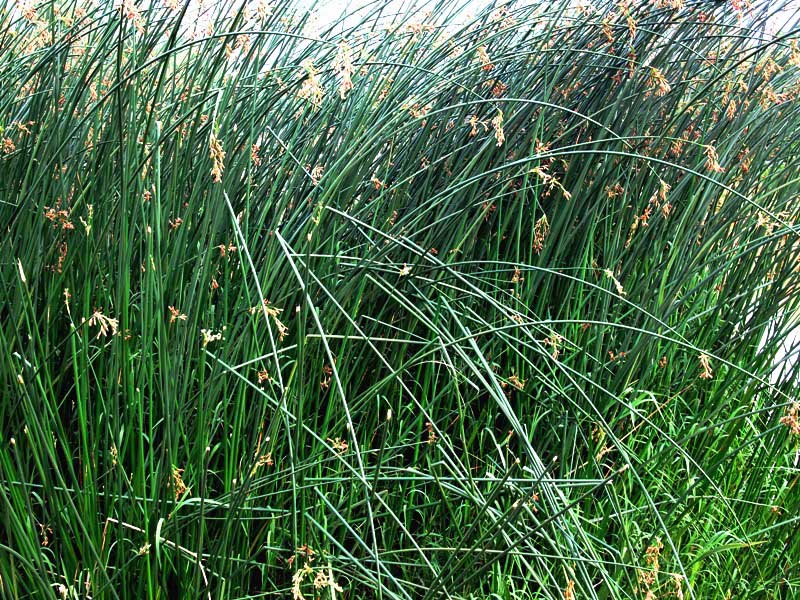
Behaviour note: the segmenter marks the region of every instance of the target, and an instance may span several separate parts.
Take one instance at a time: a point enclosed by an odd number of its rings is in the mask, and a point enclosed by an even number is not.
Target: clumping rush
[[[341,12],[330,2],[247,0],[0,1],[0,462],[3,521],[0,548],[0,596],[12,598],[149,598],[285,598],[304,600],[463,598],[662,600],[788,597],[800,587],[800,535],[800,414],[797,347],[800,306],[800,179],[797,174],[800,133],[800,39],[787,1],[545,0],[355,0]]]

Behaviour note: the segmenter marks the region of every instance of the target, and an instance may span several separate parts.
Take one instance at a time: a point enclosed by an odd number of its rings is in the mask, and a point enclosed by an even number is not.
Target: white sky
[[[416,9],[421,13],[425,10],[425,4],[432,5],[436,0],[316,0],[305,0],[306,5],[316,4],[315,9],[320,24],[333,23],[344,14],[348,14],[367,5],[375,5],[379,2],[384,5],[384,12],[388,14],[407,11],[412,7],[420,7]],[[787,9],[783,11],[783,18],[779,16],[771,21],[774,29],[796,16],[800,8],[800,0],[794,0],[787,5]],[[477,13],[482,7],[488,5],[491,0],[461,0],[461,4],[465,12]],[[497,0],[496,5],[499,6],[505,4],[505,0]]]
[[[383,14],[390,15],[397,13],[408,13],[412,11],[422,15],[427,8],[433,7],[437,0],[316,0],[303,0],[308,7],[315,3],[314,11],[321,25],[333,23],[343,15],[352,13],[366,6],[374,7],[380,4],[383,8]],[[460,2],[453,2],[454,5],[461,4],[460,9],[466,12],[478,13],[479,9],[488,4],[491,0],[460,0]],[[506,2],[498,0],[497,6]]]

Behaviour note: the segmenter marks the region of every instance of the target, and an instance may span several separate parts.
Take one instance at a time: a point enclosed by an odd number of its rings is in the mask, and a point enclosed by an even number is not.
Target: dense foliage
[[[785,342],[797,323],[800,216],[800,53],[795,15],[774,2],[653,0],[495,3],[473,16],[456,0],[394,14],[379,0],[329,26],[293,2],[76,2],[0,2],[0,516],[0,595],[12,598],[636,598],[788,598],[800,594],[800,423],[795,345]]]

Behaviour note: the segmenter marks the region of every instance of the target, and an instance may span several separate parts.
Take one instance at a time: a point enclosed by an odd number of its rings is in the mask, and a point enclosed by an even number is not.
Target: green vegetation
[[[308,14],[293,3],[221,2],[204,9],[174,1],[81,4],[71,0],[23,4],[0,0],[0,546],[0,596],[11,598],[460,598],[571,599],[790,598],[800,594],[800,425],[797,363],[780,347],[798,321],[800,60],[794,17],[774,36],[766,28],[782,8],[774,3],[656,1],[499,3],[469,17],[456,0],[395,16],[379,1],[341,22],[316,30]]]

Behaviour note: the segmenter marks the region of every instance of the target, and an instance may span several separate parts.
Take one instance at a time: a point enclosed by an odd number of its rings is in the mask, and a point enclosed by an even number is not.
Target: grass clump
[[[392,15],[378,1],[332,25],[318,26],[298,3],[82,3],[69,0],[19,4],[0,1],[0,395],[0,507],[0,589],[5,597],[122,598],[786,598],[799,590],[797,346],[791,342],[798,306],[798,33],[795,17],[773,2],[497,2],[471,17],[453,0]]]

